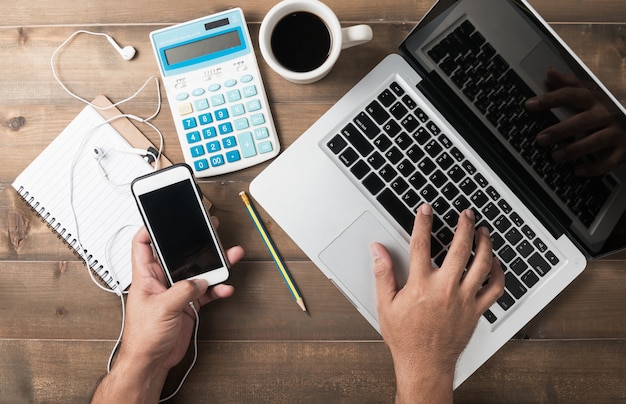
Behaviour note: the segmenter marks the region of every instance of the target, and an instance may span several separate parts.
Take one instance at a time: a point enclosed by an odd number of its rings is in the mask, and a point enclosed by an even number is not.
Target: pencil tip
[[[302,310],[302,311],[306,312],[307,311],[303,301],[302,298],[300,298],[296,300],[297,304],[299,305]]]

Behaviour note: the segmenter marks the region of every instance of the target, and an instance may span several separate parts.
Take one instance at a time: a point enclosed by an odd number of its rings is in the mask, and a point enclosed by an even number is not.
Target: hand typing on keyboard
[[[374,260],[376,284],[377,302],[381,332],[392,354],[397,381],[396,402],[416,402],[417,397],[430,402],[452,402],[454,370],[458,358],[468,342],[481,315],[502,295],[504,286],[504,275],[498,260],[493,257],[491,241],[486,227],[475,231],[475,217],[471,210],[465,210],[459,217],[458,226],[448,253],[441,267],[436,269],[431,262],[431,232],[433,220],[433,209],[426,203],[417,210],[410,245],[410,271],[406,285],[399,290],[397,286],[389,253],[381,244],[375,243],[370,246]],[[473,250],[476,257],[467,265]]]
[[[626,128],[616,120],[592,92],[587,85],[574,76],[562,74],[551,68],[547,73],[547,84],[553,90],[542,95],[528,99],[525,104],[528,111],[533,112],[541,112],[554,108],[565,107],[576,111],[575,115],[563,121],[547,128],[538,133],[536,139],[539,145],[545,147],[552,147],[557,146],[552,153],[552,158],[557,162],[573,161],[585,157],[591,157],[586,160],[578,162],[575,172],[576,176],[589,177],[601,175],[613,170],[626,161]]]

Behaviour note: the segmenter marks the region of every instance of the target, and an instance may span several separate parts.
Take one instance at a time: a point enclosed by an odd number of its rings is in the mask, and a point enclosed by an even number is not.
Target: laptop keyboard
[[[466,97],[498,131],[503,137],[522,157],[533,170],[586,227],[590,226],[611,194],[611,190],[606,184],[603,177],[588,179],[574,176],[574,168],[583,162],[578,160],[557,164],[551,158],[552,149],[539,147],[535,142],[534,138],[540,131],[559,122],[558,118],[550,112],[542,113],[530,113],[525,110],[524,104],[527,99],[536,95],[475,28],[467,19],[428,52],[430,57]]]
[[[325,142],[325,146],[338,165],[343,167],[370,195],[373,202],[389,213],[407,233],[411,235],[416,210],[422,203],[429,202],[435,211],[431,242],[431,255],[436,266],[442,264],[454,234],[459,215],[465,208],[474,209],[477,225],[490,228],[494,251],[505,269],[505,293],[497,302],[504,312],[508,310],[532,288],[541,283],[542,279],[560,260],[513,209],[507,202],[431,119],[424,110],[397,82],[393,82],[336,134]],[[491,324],[497,320],[496,315],[490,309],[483,315]]]

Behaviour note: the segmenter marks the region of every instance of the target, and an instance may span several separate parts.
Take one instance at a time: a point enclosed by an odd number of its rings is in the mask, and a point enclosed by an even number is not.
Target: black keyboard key
[[[385,184],[376,173],[370,173],[362,182],[368,191],[373,195],[377,194],[384,188]]]
[[[388,183],[392,181],[397,175],[397,171],[389,164],[386,164],[379,172],[380,176]]]
[[[516,249],[521,256],[525,258],[529,256],[534,250],[532,246],[527,240],[523,240],[516,248]]]
[[[364,157],[368,156],[374,149],[370,142],[358,131],[354,125],[348,124],[342,131],[342,133],[349,143]]]
[[[398,147],[399,147],[403,150],[406,150],[409,146],[413,144],[411,137],[406,133],[402,132],[394,141]]]
[[[506,290],[505,290],[501,298],[497,301],[501,308],[506,311],[510,309],[515,302],[515,301]]]
[[[327,143],[327,147],[335,154],[337,154],[341,152],[347,145],[347,143],[340,135],[336,135]]]
[[[451,153],[454,158],[459,162],[463,161],[465,158],[465,157],[461,151],[460,151],[455,147],[454,146],[451,150]]]
[[[392,189],[397,195],[401,195],[407,190],[409,186],[406,182],[405,180],[400,177],[399,177],[390,183],[391,190]]]
[[[504,213],[509,214],[512,210],[511,206],[504,200],[503,199],[499,201],[498,200],[498,205],[502,210]]]
[[[427,201],[428,202],[432,202],[434,199],[438,194],[437,190],[431,185],[429,184],[423,188],[420,192],[421,197]]]
[[[493,220],[500,214],[500,210],[498,209],[494,203],[490,202],[483,210],[482,212],[489,220]]]
[[[461,195],[453,201],[453,205],[457,210],[458,212],[462,212],[463,210],[468,209],[471,205],[469,201],[463,196]]]
[[[416,206],[420,201],[419,195],[414,191],[413,190],[409,190],[402,198],[402,199],[408,206],[412,208]]]
[[[488,186],[488,182],[487,181],[482,174],[478,173],[474,176],[474,178],[480,187],[484,188]]]
[[[366,110],[380,126],[388,120],[390,116],[388,112],[384,109],[378,101],[375,100],[367,106]]]
[[[432,203],[432,207],[435,212],[439,215],[443,215],[449,210],[450,206],[448,202],[443,198],[439,197]]]
[[[474,166],[468,161],[465,161],[461,163],[463,167],[467,172],[468,174],[473,175],[475,174],[476,170]]]
[[[375,169],[378,170],[386,161],[383,156],[376,152],[369,156],[367,160],[370,165]]]
[[[412,136],[420,145],[424,145],[427,142],[432,138],[432,136],[424,127],[420,127]]]
[[[483,315],[491,325],[492,324],[497,320],[497,318],[493,313],[491,310],[487,310]]]
[[[537,238],[534,241],[533,239],[533,244],[539,251],[543,253],[544,252],[547,250],[547,246],[546,245],[541,239]]]
[[[532,271],[527,271],[521,278],[522,282],[529,288],[531,288],[538,282],[540,278]]]
[[[550,265],[539,253],[535,253],[529,258],[528,262],[533,269],[542,277],[546,275],[551,269]]]
[[[359,160],[350,170],[355,176],[356,178],[360,180],[361,179],[371,171],[369,166],[362,160]]]
[[[525,272],[528,268],[528,264],[523,260],[519,257],[518,257],[509,265],[510,269],[518,275],[520,275]]]
[[[505,216],[501,215],[494,223],[495,228],[501,233],[505,233],[511,226],[511,223]]]
[[[436,237],[440,242],[442,244],[445,246],[450,244],[451,243],[454,236],[454,233],[447,228],[445,228],[441,230],[436,234]]]
[[[435,140],[431,140],[425,147],[426,152],[433,158],[434,158],[440,154],[443,150],[443,149],[439,143]]]
[[[389,149],[393,143],[392,142],[386,135],[383,134],[379,136],[374,140],[374,145],[382,152],[384,152]]]
[[[508,264],[510,262],[514,259],[516,255],[515,252],[510,246],[506,245],[505,247],[501,249],[499,253],[501,261]]]
[[[481,208],[489,201],[488,197],[480,190],[473,194],[470,198],[476,207]]]
[[[392,104],[396,99],[396,97],[390,90],[386,89],[378,96],[378,100],[386,107],[388,107],[392,105]]]
[[[509,242],[512,246],[516,246],[523,238],[522,234],[516,229],[518,228],[513,227],[506,233],[505,237]]]
[[[425,158],[418,163],[418,167],[423,174],[425,175],[429,175],[436,169],[436,165],[433,162],[433,161],[428,158]]]
[[[431,182],[436,186],[434,187],[440,188],[447,182],[447,178],[444,173],[440,170],[437,170],[429,177]]]
[[[407,209],[400,199],[389,189],[385,189],[377,198],[377,199],[388,213],[395,219],[398,223],[409,235],[412,233],[415,216],[411,210]]]
[[[527,292],[527,288],[522,284],[512,272],[507,272],[505,275],[505,286],[508,291],[517,299],[519,299]]]
[[[392,148],[388,150],[385,154],[385,157],[393,164],[397,164],[404,156],[403,154],[397,147],[393,146]]]
[[[477,185],[476,184],[472,179],[468,177],[463,180],[460,184],[460,188],[466,195],[470,195],[477,189]]]
[[[416,130],[419,125],[419,123],[415,117],[411,114],[408,114],[403,120],[402,118],[401,124],[402,126],[407,132],[412,133]]]
[[[488,193],[492,200],[496,201],[500,198],[500,194],[491,186],[490,185],[487,189],[487,193]]]
[[[428,115],[420,108],[418,108],[415,112],[415,114],[420,122],[424,123],[428,121],[429,119]]]
[[[405,92],[403,88],[396,82],[395,81],[391,83],[390,87],[393,92],[399,97],[403,95]]]
[[[465,172],[457,165],[454,166],[448,170],[448,175],[452,181],[456,183],[460,183],[461,181],[465,176]]]
[[[372,139],[381,132],[380,131],[379,127],[371,120],[365,112],[361,112],[354,120],[354,122],[359,129],[370,139]]]
[[[559,262],[559,260],[556,256],[552,251],[548,251],[545,255],[548,260],[552,266],[556,266]]]
[[[396,120],[400,120],[401,119],[408,113],[408,109],[405,107],[403,103],[399,102],[397,102],[391,107],[389,111],[390,111],[391,115],[393,115]]]
[[[505,241],[500,234],[492,232],[491,235],[493,250],[496,251],[500,250],[505,243]]]
[[[412,162],[417,163],[425,154],[422,150],[418,145],[413,145],[407,150],[406,154]]]
[[[426,177],[424,177],[421,173],[417,172],[416,172],[409,178],[409,182],[413,187],[414,189],[418,190],[427,183]]]
[[[392,138],[396,136],[402,130],[400,126],[396,121],[390,120],[388,123],[383,126],[383,130]]]
[[[454,162],[453,162],[452,158],[449,154],[445,152],[441,154],[436,158],[436,162],[439,166],[441,169],[446,170],[450,168]]]
[[[454,227],[457,226],[458,222],[459,214],[453,209],[449,211],[444,215],[443,219],[450,227]]]
[[[450,182],[443,187],[441,191],[444,196],[449,200],[453,200],[459,193],[458,187],[457,189],[456,186]]]
[[[404,159],[404,160],[396,166],[398,170],[404,177],[408,177],[414,172],[416,168],[415,167],[408,159]]]
[[[350,167],[355,162],[359,159],[358,154],[351,148],[347,148],[339,157],[339,158],[346,167]]]
[[[435,136],[439,135],[441,132],[441,131],[437,125],[434,122],[430,121],[426,124],[426,126],[431,133]]]
[[[514,212],[509,216],[516,226],[521,227],[524,225],[524,222],[522,218],[515,212]]]
[[[402,99],[405,105],[411,110],[415,109],[417,106],[417,104],[409,95],[405,95]]]

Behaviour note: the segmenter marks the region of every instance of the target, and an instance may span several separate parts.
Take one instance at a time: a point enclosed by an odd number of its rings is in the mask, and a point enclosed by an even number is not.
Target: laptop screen
[[[400,47],[401,52],[425,79],[419,86],[435,106],[446,112],[450,121],[482,157],[544,223],[556,237],[566,232],[589,257],[598,257],[626,247],[625,221],[626,199],[626,167],[621,160],[626,159],[626,111],[604,86],[539,16],[524,1],[458,0],[443,0],[437,2]]]

